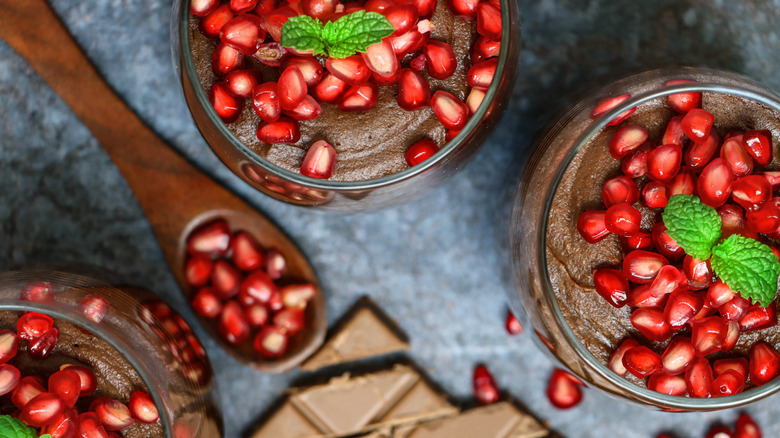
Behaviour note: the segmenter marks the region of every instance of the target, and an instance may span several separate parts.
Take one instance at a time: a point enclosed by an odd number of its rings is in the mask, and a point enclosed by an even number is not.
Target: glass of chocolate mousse
[[[222,437],[222,419],[211,401],[214,388],[212,371],[204,350],[186,322],[166,304],[150,292],[132,287],[114,286],[95,278],[106,278],[106,273],[90,268],[68,268],[68,272],[55,269],[0,272],[0,395],[0,415],[13,415],[35,430],[35,436],[48,433],[54,436],[106,436],[112,432],[124,437]]]
[[[516,2],[505,0],[377,0],[346,2],[335,0],[302,0],[295,2],[272,0],[180,0],[175,3],[173,52],[186,99],[197,126],[214,152],[232,171],[261,192],[288,203],[351,211],[359,211],[402,202],[433,186],[459,170],[487,139],[511,96],[519,58],[519,15]],[[326,39],[327,30],[361,20],[376,31],[365,47],[337,54],[336,43]],[[292,43],[293,27],[303,22],[322,29],[323,44],[314,49]]]
[[[780,96],[759,83],[735,73],[699,68],[681,68],[649,71],[618,80],[585,98],[560,118],[537,145],[526,166],[514,198],[510,230],[511,259],[516,288],[511,300],[526,310],[540,345],[588,385],[623,399],[665,410],[702,411],[738,407],[775,393],[780,387],[780,332],[776,312],[780,219],[777,172],[780,168]]]

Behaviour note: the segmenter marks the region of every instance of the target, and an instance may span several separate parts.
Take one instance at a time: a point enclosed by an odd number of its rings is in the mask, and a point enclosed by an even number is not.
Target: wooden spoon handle
[[[111,89],[98,73],[45,0],[0,0],[0,37],[19,53],[71,108],[106,150],[125,178],[139,201],[156,234],[170,265],[174,268],[177,246],[182,232],[190,221],[204,211],[216,208],[246,210],[247,205],[199,171],[174,151],[142,122]]]

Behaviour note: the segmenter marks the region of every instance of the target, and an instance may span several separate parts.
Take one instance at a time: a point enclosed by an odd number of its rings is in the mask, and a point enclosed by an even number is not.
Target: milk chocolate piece
[[[453,416],[414,425],[401,426],[394,430],[394,438],[537,438],[549,436],[549,431],[534,418],[518,410],[511,403],[503,402],[478,408]]]
[[[389,319],[367,299],[362,299],[348,314],[346,320],[338,324],[335,333],[331,335],[322,347],[301,365],[302,369],[311,371],[326,366],[399,351],[409,351],[409,345],[386,320]]]
[[[322,436],[319,430],[312,424],[287,400],[252,436],[254,438],[318,438]]]

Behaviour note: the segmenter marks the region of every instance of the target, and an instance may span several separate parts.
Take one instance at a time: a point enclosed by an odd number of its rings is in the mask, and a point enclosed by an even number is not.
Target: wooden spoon
[[[214,328],[214,322],[204,322],[205,326],[227,351],[241,361],[265,371],[280,372],[293,368],[314,352],[323,341],[327,325],[325,304],[317,277],[306,259],[292,241],[267,218],[194,167],[174,151],[139,119],[110,88],[94,68],[49,5],[43,0],[0,0],[0,37],[22,56],[70,107],[106,150],[127,181],[144,211],[176,279],[189,298],[193,291],[185,281],[183,272],[186,254],[186,240],[190,232],[202,224],[218,218],[224,218],[233,230],[244,230],[255,236],[265,248],[278,248],[287,258],[289,279],[314,283],[318,293],[306,310],[306,330],[290,339],[290,348],[282,358],[267,360],[252,352],[252,347],[237,349],[225,343]]]

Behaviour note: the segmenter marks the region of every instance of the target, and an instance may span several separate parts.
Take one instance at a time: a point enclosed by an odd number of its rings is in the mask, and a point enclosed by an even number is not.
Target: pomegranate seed
[[[734,438],[762,438],[762,432],[760,428],[753,418],[749,415],[743,412],[739,417],[736,423],[734,435]]]
[[[354,86],[346,91],[338,105],[342,111],[366,111],[374,107],[378,98],[378,90],[377,85],[373,82],[366,82],[358,86]]]
[[[707,359],[702,357],[700,357],[695,359],[691,365],[686,371],[684,376],[690,397],[707,398],[711,396],[713,377],[712,370]]]
[[[259,328],[265,325],[269,322],[270,318],[270,313],[264,305],[260,304],[254,304],[245,308],[245,315],[247,320],[249,324],[252,328]]]
[[[685,139],[685,134],[682,128],[682,124],[683,116],[674,116],[668,123],[661,140],[660,144],[662,145],[673,144],[682,147]]]
[[[100,295],[96,294],[88,294],[79,301],[79,308],[84,316],[91,321],[97,324],[101,323],[107,315],[110,309],[110,304],[107,299]]]
[[[410,67],[415,70],[420,71],[425,70],[427,63],[427,61],[424,54],[421,54],[416,57],[410,62]]]
[[[757,341],[751,348],[749,354],[749,373],[751,382],[757,386],[760,386],[772,380],[780,374],[780,355],[774,348],[764,341]]]
[[[665,184],[655,181],[649,181],[644,187],[642,191],[642,198],[646,206],[652,208],[664,208],[668,202],[667,188]]]
[[[414,0],[413,3],[417,10],[421,19],[429,19],[431,18],[436,7],[437,1],[435,0]]]
[[[607,97],[600,100],[596,103],[591,111],[590,117],[595,120],[630,98],[631,94],[624,94],[613,97]],[[636,106],[616,116],[606,124],[609,126],[614,126],[619,124],[632,115],[636,110]]]
[[[673,239],[668,235],[666,226],[661,222],[657,222],[652,229],[652,237],[656,250],[662,255],[671,260],[675,260],[680,258],[685,254],[683,248]]]
[[[629,349],[623,354],[623,364],[627,371],[639,378],[643,378],[655,373],[661,369],[661,359],[659,355],[648,348],[640,345]]]
[[[222,299],[226,299],[232,297],[238,292],[239,284],[241,283],[242,279],[241,273],[230,263],[224,260],[217,260],[214,265],[212,273],[211,280],[214,290]]]
[[[336,151],[330,144],[323,140],[320,140],[311,145],[302,163],[300,170],[301,174],[312,178],[327,179],[333,175],[336,163]]]
[[[630,319],[632,324],[642,335],[651,340],[662,342],[669,338],[673,330],[665,320],[663,310],[656,308],[637,308],[631,314]]]
[[[395,4],[385,9],[381,12],[394,28],[396,30],[389,36],[398,36],[403,34],[412,29],[412,27],[418,22],[418,10],[413,4]]]
[[[318,117],[322,111],[320,104],[310,95],[306,95],[301,103],[296,107],[290,110],[283,110],[284,114],[298,121],[312,120]]]
[[[492,39],[497,40],[501,38],[502,30],[502,15],[500,9],[490,2],[480,2],[477,7],[476,15],[477,27],[477,33],[482,36]]]
[[[741,208],[731,204],[725,204],[718,210],[721,220],[722,236],[727,237],[733,234],[739,234],[743,232],[746,226],[744,217],[744,213]]]
[[[768,234],[776,232],[780,226],[780,207],[774,202],[766,202],[754,210],[748,210],[746,213],[746,223],[749,229],[759,233],[763,233]]]
[[[220,5],[220,0],[192,0],[190,3],[190,12],[194,15],[200,17],[204,17],[210,13]]]
[[[499,55],[501,45],[500,40],[492,40],[483,36],[479,36],[472,46],[471,56],[473,62],[477,62],[483,60],[500,56]]]
[[[368,68],[376,75],[385,80],[387,86],[395,82],[400,68],[400,65],[391,45],[387,40],[379,43],[371,45],[361,55]],[[414,8],[410,5],[404,6]]]
[[[469,21],[473,21],[476,17],[476,12],[479,1],[477,0],[447,0],[447,4],[449,8],[456,17],[465,20]]]
[[[619,270],[608,268],[602,268],[596,270],[593,275],[595,288],[598,294],[604,298],[608,303],[617,308],[623,307],[626,302],[629,289],[628,283]]]
[[[661,362],[664,373],[668,375],[676,375],[681,374],[687,370],[693,363],[695,357],[695,353],[689,337],[681,336],[675,336],[671,341],[664,352],[661,356]]]
[[[435,154],[439,149],[437,145],[433,141],[427,140],[417,142],[406,151],[405,156],[406,161],[409,166],[414,166],[426,160]]]
[[[442,80],[451,76],[454,72],[457,66],[456,59],[452,48],[448,43],[434,40],[431,40],[423,46],[423,54],[426,56],[428,72],[432,78]]]
[[[232,241],[232,260],[235,266],[244,271],[251,271],[258,268],[264,264],[265,260],[265,254],[257,241],[251,234],[242,231],[235,234]]]
[[[2,330],[0,333],[0,365],[7,362],[17,355],[18,348],[18,338],[16,332],[9,330]]]
[[[56,420],[49,425],[45,426],[41,429],[41,434],[48,434],[52,436],[52,438],[69,438],[76,437],[78,427],[76,421],[76,410],[66,408],[63,414]]]
[[[20,371],[15,366],[5,363],[0,365],[0,396],[10,393],[16,389],[20,381]]]
[[[736,358],[719,359],[714,361],[712,366],[714,372],[716,376],[722,373],[727,370],[733,370],[740,374],[745,378],[748,376],[748,362],[746,358],[742,357]]]
[[[586,211],[581,214],[577,223],[577,228],[581,236],[589,243],[593,244],[598,242],[611,234],[606,227],[606,211]]]
[[[258,116],[265,121],[272,122],[279,119],[281,112],[281,105],[276,82],[267,82],[256,86],[253,90],[253,107]]]
[[[101,438],[111,438],[101,423],[96,413],[92,412],[86,412],[78,415],[76,422],[78,426],[78,437]]]
[[[618,130],[612,138],[609,147],[610,153],[614,159],[622,159],[630,152],[638,148],[645,143],[648,137],[648,134],[646,130],[640,126],[636,125],[625,125]]]
[[[252,298],[254,303],[267,304],[271,301],[272,296],[277,292],[277,288],[274,284],[272,278],[265,272],[259,270],[253,272],[244,279],[239,288],[240,290],[240,295],[245,295]]]
[[[243,108],[242,102],[229,93],[226,82],[222,82],[221,81],[213,84],[210,89],[209,94],[209,100],[213,108],[222,121],[229,124],[235,122],[239,117]]]
[[[54,296],[52,285],[46,282],[28,282],[23,288],[20,294],[20,299],[24,301],[39,302],[49,302],[53,300]],[[2,362],[1,358],[0,362]]]
[[[632,348],[639,346],[639,344],[634,338],[627,338],[617,347],[611,355],[608,362],[608,368],[620,376],[623,377],[627,371],[623,363],[623,359],[625,352]]]
[[[624,203],[633,204],[639,200],[639,190],[636,184],[631,178],[624,176],[620,176],[607,180],[602,187],[602,198],[607,208],[608,208],[615,204]]]
[[[285,258],[283,254],[275,248],[271,248],[267,254],[267,262],[266,271],[268,275],[271,279],[276,280],[282,277],[286,273],[287,269],[287,263]]]
[[[218,38],[222,27],[228,22],[234,18],[234,14],[226,3],[225,5],[219,6],[207,13],[208,14],[199,20],[198,26],[201,33],[208,38],[214,39]],[[217,0],[195,0],[198,2],[211,2]]]
[[[708,431],[706,438],[733,438],[731,431],[727,427],[723,426],[715,426]]]
[[[623,262],[623,273],[629,281],[640,284],[650,284],[663,266],[669,264],[668,260],[660,254],[642,250],[636,250],[627,254]]]
[[[53,326],[41,336],[28,345],[28,352],[31,357],[41,359],[48,357],[56,345],[59,339],[59,330]]]
[[[387,37],[387,40],[391,45],[396,56],[400,59],[411,53],[414,53],[421,49],[429,40],[429,34],[424,34],[416,30],[410,30],[410,31],[402,35],[395,37]],[[425,57],[424,53],[422,56]]]
[[[692,290],[699,290],[711,287],[713,275],[709,259],[703,261],[692,257],[690,255],[686,255],[683,264],[683,272],[687,281],[688,288]]]
[[[60,397],[67,407],[73,408],[80,395],[81,385],[81,377],[76,371],[66,368],[53,373],[48,380],[48,388],[49,392],[56,394]]]
[[[691,321],[691,340],[695,351],[698,356],[705,356],[717,352],[721,350],[728,331],[728,319],[716,316],[711,316],[695,321]]]
[[[304,14],[317,19],[324,21],[335,13],[337,5],[339,4],[339,0],[302,0],[301,4]]]
[[[67,364],[60,367],[61,370],[68,369],[77,373],[80,378],[80,387],[79,396],[83,397],[91,395],[97,389],[97,380],[95,374],[89,369],[85,367]]]
[[[323,69],[321,64],[315,59],[311,57],[290,56],[283,61],[281,70],[283,71],[292,66],[298,67],[299,70],[303,76],[308,87],[313,87],[321,81],[323,77]]]
[[[257,51],[265,38],[266,34],[261,25],[260,18],[254,15],[248,14],[240,14],[223,25],[219,34],[221,42],[237,50],[245,55],[252,55]]]
[[[308,88],[300,69],[294,65],[286,68],[280,75],[277,85],[277,90],[281,107],[286,110],[291,110],[297,107],[305,98],[308,92]]]
[[[702,94],[699,92],[685,92],[681,93],[677,93],[667,96],[667,101],[672,108],[679,113],[684,114],[695,108],[699,108],[701,104]],[[685,80],[670,80],[665,83],[665,85],[675,85],[688,83],[692,83],[695,81]]]
[[[252,58],[267,66],[277,68],[281,67],[283,57],[288,51],[277,42],[269,42],[261,44],[259,50],[252,55]]]
[[[745,384],[745,377],[733,370],[726,370],[715,378],[712,384],[712,397],[718,397],[734,395],[742,392]]]
[[[256,70],[252,69],[246,69],[242,70],[234,70],[229,72],[225,77],[226,86],[229,93],[238,98],[248,98],[252,97],[254,88],[258,83],[258,74]]]
[[[44,335],[47,331],[53,327],[53,319],[47,315],[35,312],[27,312],[22,315],[17,322],[17,333],[19,338],[32,342]]]
[[[505,327],[507,332],[511,335],[517,335],[523,333],[523,327],[519,321],[511,311],[507,311],[507,315],[505,323]]]
[[[260,15],[262,28],[265,29],[272,39],[278,43],[281,39],[281,30],[283,26],[288,20],[291,17],[299,15],[301,13],[288,5],[279,7],[267,13]]]
[[[640,231],[641,221],[641,213],[627,202],[623,202],[610,206],[605,213],[605,224],[608,231],[623,236],[631,236]]]
[[[738,321],[745,313],[750,306],[750,302],[739,295],[734,294],[733,298],[720,306],[719,310],[722,316],[723,316],[730,320]]]
[[[697,171],[701,170],[709,163],[721,146],[721,141],[720,136],[714,129],[706,138],[699,142],[694,142],[685,153],[684,158],[685,162],[692,170]]]
[[[228,224],[223,220],[216,220],[205,225],[197,229],[189,236],[187,242],[189,255],[221,256],[225,255],[229,249],[231,244],[231,234]]]
[[[130,426],[135,422],[128,407],[117,400],[105,397],[101,397],[94,400],[90,405],[90,411],[94,412],[105,429],[111,431],[120,431]]]
[[[469,93],[466,99],[466,104],[469,109],[469,114],[471,115],[475,114],[483,101],[486,93],[485,90],[478,88],[472,88]]]
[[[653,180],[664,183],[668,183],[679,172],[682,156],[682,150],[680,146],[672,144],[664,144],[654,149],[648,153],[647,162],[648,167],[647,172],[648,177]]]
[[[747,210],[753,210],[758,208],[772,197],[772,187],[768,180],[764,177],[759,175],[748,175],[734,181],[732,185],[732,196],[737,203]]]
[[[226,302],[219,316],[218,326],[220,334],[229,343],[234,345],[242,342],[248,338],[250,334],[250,328],[243,311],[240,306],[236,301],[231,300]]]
[[[300,140],[300,129],[297,121],[289,117],[281,116],[278,120],[269,122],[265,120],[258,125],[257,134],[258,139],[266,143],[272,144],[295,143]]]
[[[768,130],[753,130],[745,132],[742,138],[744,148],[759,166],[767,166],[772,160],[772,133]]]
[[[769,181],[771,185],[773,190],[780,190],[780,171],[768,171],[764,172],[760,172],[756,174],[766,177],[765,178]]]
[[[435,115],[445,128],[452,130],[460,130],[465,124],[468,118],[468,106],[448,92],[439,90],[434,93],[431,99],[431,106]]]
[[[734,177],[739,178],[751,174],[753,169],[753,161],[750,155],[743,146],[743,136],[737,135],[724,140],[720,153],[720,158],[724,159],[729,165]]]
[[[685,396],[687,393],[687,387],[684,378],[678,375],[669,375],[662,372],[657,372],[650,376],[647,383],[649,389],[664,394],[676,396]]]
[[[330,104],[338,104],[347,88],[348,84],[340,79],[336,76],[327,72],[324,73],[321,81],[315,85],[311,91],[313,97],[321,103]]]
[[[205,285],[210,279],[213,266],[213,262],[211,258],[199,255],[190,258],[187,262],[185,268],[185,280],[191,285],[196,287]]]
[[[222,302],[220,296],[210,287],[204,287],[197,292],[194,296],[191,304],[196,314],[206,318],[214,318],[219,315],[222,309]]]
[[[151,424],[156,422],[159,417],[158,411],[150,395],[143,391],[134,391],[130,396],[128,406],[132,417],[139,422],[145,424]]]
[[[262,355],[269,358],[273,358],[281,356],[285,353],[287,348],[289,339],[285,330],[274,326],[266,326],[259,332],[254,341],[254,347],[257,352]]]
[[[726,336],[725,336],[721,350],[723,352],[727,352],[731,350],[736,344],[739,338],[740,334],[740,328],[738,322],[729,320],[728,323]]]
[[[472,87],[487,89],[490,85],[493,79],[497,65],[498,60],[493,58],[476,63],[467,71],[467,83]]]
[[[549,381],[546,392],[548,398],[553,406],[559,409],[568,409],[578,405],[581,401],[583,396],[582,389],[582,382],[568,372],[557,367],[553,372]]]
[[[665,265],[659,269],[658,273],[650,284],[650,292],[658,298],[671,293],[684,284],[685,278],[678,268],[670,265]]]
[[[673,329],[680,328],[692,319],[701,309],[704,303],[703,298],[690,291],[684,290],[680,290],[672,293],[665,307],[664,311],[665,319]]]
[[[419,72],[409,68],[405,68],[400,71],[398,83],[398,96],[397,101],[399,106],[403,109],[409,111],[419,109],[424,107],[430,105],[431,94],[429,85]]]
[[[696,177],[692,174],[688,172],[681,172],[676,175],[667,186],[667,195],[669,197],[680,194],[689,195],[694,195],[696,186]]]
[[[274,315],[273,324],[279,328],[285,331],[288,336],[293,336],[303,330],[305,323],[305,319],[303,310],[299,308],[285,308]]]
[[[757,303],[748,308],[739,320],[739,329],[743,332],[760,330],[766,328],[776,326],[778,321],[775,302],[773,301],[769,306],[765,307]]]
[[[626,237],[621,236],[621,241],[624,253],[627,253],[639,249],[646,250],[650,251],[653,247],[653,243],[652,234],[645,232],[641,231],[632,236]]]
[[[634,288],[629,291],[626,303],[629,307],[663,307],[668,299],[668,294],[662,295],[656,295],[649,284],[641,285]]]
[[[289,308],[304,309],[307,305],[307,303],[313,299],[316,294],[316,289],[314,285],[310,283],[304,283],[302,284],[293,284],[282,287],[280,292],[282,301],[285,307]]]
[[[45,392],[46,390],[38,379],[31,376],[27,376],[20,379],[13,390],[11,397],[12,403],[19,409],[24,408],[32,399]],[[5,369],[14,372],[6,367]]]
[[[370,70],[364,61],[361,55],[354,55],[341,59],[337,59],[329,57],[325,64],[326,69],[334,76],[350,85],[355,86],[361,85],[370,78]]]
[[[714,116],[708,112],[699,108],[691,108],[685,115],[681,123],[681,128],[687,137],[694,141],[702,141],[708,136],[712,127],[714,120]]]
[[[730,164],[725,160],[721,158],[716,158],[705,167],[701,173],[697,181],[697,193],[703,203],[713,208],[717,208],[723,205],[731,194],[731,186],[734,179]]]
[[[41,427],[52,424],[62,415],[65,410],[65,403],[58,395],[47,392],[43,392],[32,399],[20,410],[18,418],[33,427]]]
[[[479,365],[474,369],[472,383],[474,396],[481,404],[489,404],[497,402],[500,396],[499,390],[491,373],[484,365]]]

